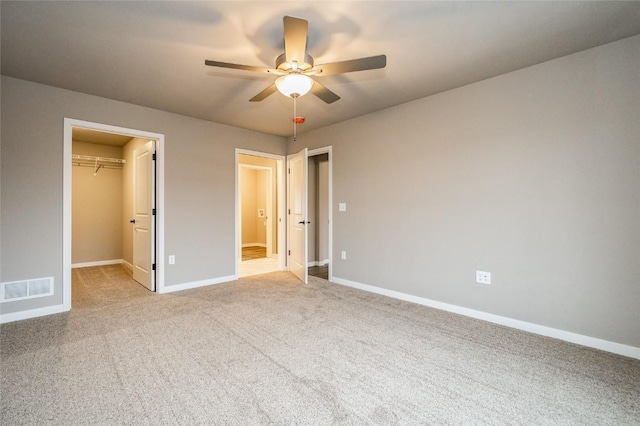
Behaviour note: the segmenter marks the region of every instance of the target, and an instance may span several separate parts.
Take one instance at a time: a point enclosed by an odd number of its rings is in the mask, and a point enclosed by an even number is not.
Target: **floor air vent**
[[[53,293],[53,277],[19,281],[0,283],[0,302],[21,300],[52,295]]]

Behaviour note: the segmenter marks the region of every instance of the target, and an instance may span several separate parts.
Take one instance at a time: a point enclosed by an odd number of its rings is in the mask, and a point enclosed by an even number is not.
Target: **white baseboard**
[[[125,260],[123,259],[122,261],[122,265],[126,268],[131,272],[133,272],[133,265]]]
[[[65,312],[69,310],[64,308],[64,305],[60,304],[61,305],[55,305],[42,308],[29,310],[6,314],[0,314],[0,324],[44,316],[54,314]]]
[[[307,266],[310,267],[319,266],[323,266],[328,264],[330,260],[326,259],[325,260],[317,261],[312,261],[308,262]]]
[[[125,262],[121,259],[111,259],[113,260],[95,261],[93,262],[75,263],[71,265],[72,269],[79,268],[110,265],[119,264]]]
[[[267,247],[266,243],[245,243],[247,244],[242,244],[242,247],[254,247],[252,246],[265,247],[265,248]]]
[[[162,289],[158,289],[158,293],[163,294],[169,293],[202,287],[207,286],[220,284],[236,280],[238,279],[237,275],[232,275],[228,276],[198,281],[190,282],[168,286],[164,285]]]
[[[342,285],[414,303],[446,311],[489,322],[557,339],[576,344],[601,350],[633,358],[640,359],[640,348],[592,337],[510,318],[449,304],[391,290],[360,283],[336,277],[331,277],[331,282]]]

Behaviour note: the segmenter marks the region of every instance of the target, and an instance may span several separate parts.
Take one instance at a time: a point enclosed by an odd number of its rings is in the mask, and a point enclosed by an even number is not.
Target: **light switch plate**
[[[339,211],[343,212],[347,210],[346,203],[339,203]]]

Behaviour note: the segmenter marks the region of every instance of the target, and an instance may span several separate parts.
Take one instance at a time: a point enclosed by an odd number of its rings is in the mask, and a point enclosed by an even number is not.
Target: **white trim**
[[[267,245],[263,243],[246,243],[242,244],[242,246],[243,248],[248,247],[258,246],[259,247],[267,247]],[[268,257],[270,257],[269,255]]]
[[[2,324],[33,318],[45,316],[64,312],[68,311],[64,304],[60,304],[58,305],[54,305],[42,308],[16,312],[7,314],[0,314],[0,324]]]
[[[453,305],[395,291],[360,283],[336,277],[334,277],[329,281],[342,285],[426,306],[489,322],[532,333],[557,339],[576,344],[609,352],[640,360],[640,348],[609,341],[536,324]]]
[[[240,167],[243,168],[255,170],[268,171],[272,171],[272,168],[267,166],[251,165],[252,164],[239,163]]]
[[[324,260],[320,261],[311,261],[307,263],[308,267],[321,266],[327,265],[329,262],[328,258]]]
[[[63,254],[62,258],[63,268],[63,306],[65,311],[71,310],[71,237],[72,223],[71,219],[72,175],[71,166],[72,144],[72,129],[77,127],[147,139],[152,139],[156,141],[156,237],[157,244],[155,261],[156,265],[156,292],[162,293],[164,286],[164,165],[164,151],[165,147],[163,134],[156,133],[69,118],[64,118],[63,138]]]
[[[113,260],[96,261],[92,262],[76,263],[72,264],[71,267],[72,269],[88,267],[101,266],[119,264],[125,263],[123,259],[111,259]]]
[[[167,286],[164,286],[162,293],[164,294],[169,293],[186,290],[198,288],[207,286],[214,285],[222,284],[227,282],[234,281],[238,279],[237,274],[228,276],[197,281]]]
[[[133,272],[133,265],[125,260],[123,258],[122,261],[122,265],[130,271]]]
[[[62,261],[62,281],[63,311],[67,311],[71,310],[71,284],[72,240],[72,160],[72,137],[73,123],[78,121],[64,118],[63,135],[63,234]]]

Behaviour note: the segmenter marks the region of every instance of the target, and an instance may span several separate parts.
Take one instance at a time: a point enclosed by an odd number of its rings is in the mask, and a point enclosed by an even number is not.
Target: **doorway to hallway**
[[[236,245],[236,270],[239,277],[254,275],[276,271],[284,269],[283,243],[284,235],[284,201],[282,180],[283,174],[283,157],[262,153],[237,149],[236,154],[236,205],[237,209],[236,222],[237,226]]]

